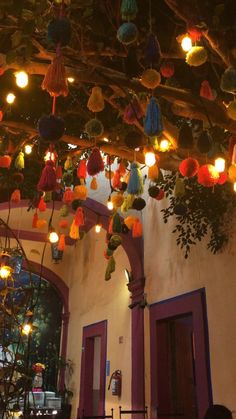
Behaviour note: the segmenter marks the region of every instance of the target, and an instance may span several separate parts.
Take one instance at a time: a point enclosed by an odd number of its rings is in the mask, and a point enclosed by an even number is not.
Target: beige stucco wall
[[[164,224],[160,215],[160,209],[166,205],[149,197],[145,211],[145,225],[144,229],[146,290],[150,304],[192,291],[204,287],[206,291],[210,351],[211,373],[214,402],[226,404],[231,410],[236,410],[236,400],[235,396],[236,384],[236,353],[235,349],[236,341],[236,262],[235,258],[236,252],[236,234],[230,242],[229,246],[223,253],[215,255],[208,251],[205,243],[193,247],[189,259],[185,260],[182,251],[176,247],[175,234],[172,234],[173,222],[169,221],[168,224]],[[150,378],[149,356],[150,350],[148,333],[145,340],[146,350],[146,388],[148,399],[150,394]],[[149,324],[149,315],[147,309],[145,316],[146,321],[145,326],[147,332]]]

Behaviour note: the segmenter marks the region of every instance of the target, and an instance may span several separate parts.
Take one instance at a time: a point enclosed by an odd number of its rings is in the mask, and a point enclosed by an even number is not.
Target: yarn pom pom
[[[140,211],[144,209],[146,205],[146,201],[143,198],[139,197],[137,198],[135,198],[133,202],[132,208],[138,211]]]
[[[71,36],[71,27],[69,19],[61,18],[59,19],[54,19],[49,23],[48,28],[48,39],[57,45],[58,44],[63,47],[69,44]]]
[[[213,165],[209,164],[207,164],[202,166],[201,166],[198,171],[198,183],[206,187],[212,187],[216,184],[218,183],[219,178],[219,174],[218,172]]]
[[[132,20],[136,17],[138,10],[136,0],[122,0],[121,7],[121,16],[123,20],[128,20],[126,21]]]
[[[191,127],[185,122],[184,122],[179,131],[178,144],[179,147],[185,149],[189,149],[193,147],[193,136]]]
[[[129,180],[128,184],[127,189],[128,194],[135,195],[141,195],[143,192],[143,185],[142,174],[138,164],[134,162],[134,163],[131,164],[131,171]]]
[[[226,172],[223,172],[219,173],[219,175],[218,184],[221,185],[225,184],[228,179],[228,176]]]
[[[213,142],[211,137],[207,130],[203,130],[205,131],[202,131],[198,139],[197,143],[197,147],[200,153],[207,153],[211,150]]]
[[[193,43],[194,42],[199,41],[202,35],[201,31],[195,26],[188,26],[188,30],[187,31]]]
[[[235,93],[236,91],[236,69],[232,67],[230,67],[226,69],[221,78],[221,82],[220,84],[221,90],[222,90],[229,93]]]
[[[163,62],[160,68],[160,72],[163,77],[167,78],[171,78],[174,74],[175,70],[174,65],[172,62],[166,61],[168,62]]]
[[[57,188],[57,184],[56,173],[54,168],[54,164],[51,160],[47,161],[41,175],[37,188],[40,191],[52,191],[56,189]]]
[[[154,186],[150,186],[148,190],[149,196],[153,198],[156,198],[158,195],[160,191],[160,190],[157,186],[153,185]]]
[[[182,175],[183,176],[189,178],[194,177],[197,173],[199,168],[199,164],[197,160],[191,157],[184,160],[180,163],[179,170]]]
[[[124,139],[125,144],[129,147],[129,148],[134,149],[141,146],[143,143],[143,136],[140,132],[136,131],[131,131],[127,133]]]
[[[234,100],[230,102],[227,108],[227,113],[230,119],[231,118],[232,120],[236,120],[236,100]]]
[[[154,136],[159,135],[163,130],[162,117],[160,108],[158,103],[155,97],[152,96],[149,102],[144,122],[144,130],[145,134],[151,137]]]
[[[147,41],[145,55],[145,61],[147,65],[151,67],[155,65],[158,66],[160,62],[161,58],[161,50],[159,42],[155,34],[154,33],[150,33]]]
[[[92,91],[88,101],[87,106],[89,110],[95,113],[97,112],[101,112],[104,108],[104,100],[102,92],[102,89],[98,86],[94,86],[92,89]]]
[[[190,65],[191,66],[197,67],[200,66],[206,62],[208,57],[207,52],[205,48],[201,46],[193,46],[187,54],[186,57],[186,63]]]
[[[5,168],[9,169],[9,168],[11,164],[12,159],[11,158],[9,155],[2,155],[4,156],[0,156],[0,168]]]
[[[101,136],[103,134],[104,130],[103,124],[97,119],[95,118],[88,121],[85,126],[85,131],[88,135],[90,138],[97,137]]]
[[[63,119],[52,114],[50,115],[46,115],[41,117],[38,122],[38,128],[39,134],[42,139],[46,141],[55,142],[59,140],[63,135],[65,130],[65,124]]]
[[[117,32],[117,38],[122,44],[127,45],[134,43],[137,39],[138,35],[138,31],[136,25],[131,22],[125,22],[127,23],[123,23],[119,28]]]
[[[154,69],[148,69],[144,71],[141,77],[141,84],[145,87],[150,89],[154,89],[159,85],[161,81],[161,77],[159,72]]]
[[[213,100],[215,99],[213,92],[209,83],[207,80],[204,80],[201,84],[200,92],[200,96],[207,99],[212,101]]]
[[[104,162],[101,155],[100,151],[98,148],[94,148],[88,160],[87,167],[87,171],[90,176],[94,176],[100,172],[102,172],[104,169]]]

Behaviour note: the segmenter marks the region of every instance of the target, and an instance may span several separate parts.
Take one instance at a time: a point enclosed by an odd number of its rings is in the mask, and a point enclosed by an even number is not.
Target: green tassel
[[[117,212],[113,215],[112,220],[112,232],[115,233],[121,233],[122,231],[122,226],[120,217],[118,213]]]
[[[137,15],[138,9],[137,5],[136,0],[122,0],[121,9],[122,20],[131,20],[135,19],[136,15]]]
[[[60,210],[60,216],[62,217],[66,217],[69,213],[69,207],[67,205],[63,205]]]
[[[115,270],[116,263],[114,258],[113,256],[111,257],[110,258],[108,262],[106,271],[105,276],[105,280],[107,281],[111,279],[111,275]]]
[[[180,197],[184,196],[185,192],[185,185],[183,179],[178,178],[177,180],[176,180],[174,193],[175,197]]]
[[[19,152],[19,153],[16,158],[15,161],[15,168],[19,170],[25,169],[24,168],[24,154],[23,152]]]

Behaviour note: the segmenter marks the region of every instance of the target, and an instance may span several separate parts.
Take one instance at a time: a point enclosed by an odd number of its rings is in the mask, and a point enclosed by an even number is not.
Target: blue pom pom
[[[60,44],[60,46],[65,46],[69,44],[71,36],[71,27],[69,19],[61,18],[59,19],[54,19],[49,23],[48,28],[48,39],[56,44]]]
[[[139,195],[143,193],[143,186],[142,175],[139,167],[137,163],[135,163],[135,162],[131,164],[131,171],[129,180],[128,184],[127,189],[128,194],[137,195]]]
[[[144,122],[144,130],[145,134],[151,137],[154,136],[159,135],[163,130],[162,117],[160,108],[158,103],[155,97],[152,97],[148,105]]]
[[[65,130],[65,124],[63,119],[52,114],[48,115],[42,116],[38,122],[38,128],[39,134],[42,139],[46,141],[55,142],[59,140],[63,135]]]
[[[221,78],[221,85],[220,83],[221,90],[226,91],[224,92],[235,93],[236,91],[236,69],[232,67],[230,67],[226,69]]]
[[[158,65],[160,63],[161,57],[161,50],[160,45],[157,38],[155,34],[151,33],[150,34],[147,41],[145,56],[145,60],[148,66]]]
[[[126,22],[121,25],[118,30],[117,35],[118,40],[125,45],[128,45],[136,41],[137,40],[138,32],[136,25],[131,22]]]

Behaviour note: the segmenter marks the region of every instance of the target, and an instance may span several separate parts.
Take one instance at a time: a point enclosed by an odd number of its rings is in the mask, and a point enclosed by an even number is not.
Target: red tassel
[[[76,211],[74,219],[75,225],[79,226],[83,226],[85,224],[84,215],[83,209],[80,207],[78,207]]]
[[[120,174],[120,176],[125,176],[126,172],[126,167],[123,161],[122,159],[119,165],[118,170]]]
[[[62,179],[62,166],[58,165],[56,169],[56,178],[58,179]]]
[[[56,97],[61,95],[63,96],[67,96],[68,94],[68,88],[66,75],[63,56],[59,53],[53,60],[51,64],[49,66],[42,83],[42,89],[47,91],[51,96],[55,96]]]
[[[78,178],[82,178],[85,179],[87,175],[87,173],[86,160],[84,159],[80,161],[77,169],[77,176]]]
[[[38,216],[37,212],[36,211],[33,217],[32,224],[32,228],[37,228]]]
[[[54,167],[54,163],[50,160],[48,161],[47,161],[41,175],[37,188],[40,191],[46,191],[44,192],[50,191],[54,191],[57,187],[56,173]]]
[[[73,200],[73,192],[70,188],[66,188],[66,189],[63,195],[63,202],[66,204],[71,204],[71,203]]]
[[[19,203],[21,199],[21,196],[20,191],[21,190],[17,189],[12,192],[10,200],[15,203]]]
[[[121,182],[120,177],[121,177],[119,169],[118,171],[117,169],[114,173],[114,175],[112,179],[112,186],[115,190],[116,188],[120,189],[121,187]]]
[[[63,234],[61,234],[59,240],[58,245],[57,247],[59,251],[64,251],[65,247],[65,235]]]
[[[87,167],[87,171],[90,176],[94,176],[100,172],[102,172],[104,169],[104,163],[99,149],[98,148],[94,148],[88,160]]]
[[[142,237],[142,224],[138,218],[136,218],[134,223],[133,225],[132,232],[132,236],[133,238]]]
[[[200,96],[209,100],[214,100],[214,96],[210,85],[208,81],[206,80],[204,80],[201,84],[200,92]]]
[[[46,211],[46,204],[44,200],[44,197],[41,197],[39,202],[38,207],[39,211],[42,212]]]

